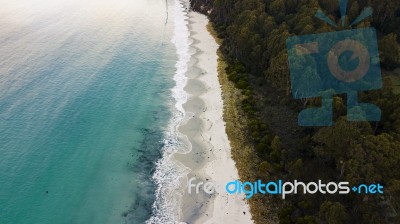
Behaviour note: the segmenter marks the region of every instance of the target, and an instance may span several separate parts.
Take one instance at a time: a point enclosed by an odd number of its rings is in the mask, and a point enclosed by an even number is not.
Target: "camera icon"
[[[322,97],[322,106],[319,108],[309,108],[302,111],[299,115],[298,121],[300,126],[329,126],[333,125],[333,107],[332,103],[334,94],[347,94],[347,119],[350,121],[379,121],[381,117],[381,110],[376,106],[372,104],[358,102],[358,91],[364,91],[380,89],[382,86],[382,81],[376,33],[375,28],[364,28],[301,36],[293,36],[287,39],[286,45],[288,52],[289,65],[291,76],[292,94],[294,98],[299,99],[317,97]]]

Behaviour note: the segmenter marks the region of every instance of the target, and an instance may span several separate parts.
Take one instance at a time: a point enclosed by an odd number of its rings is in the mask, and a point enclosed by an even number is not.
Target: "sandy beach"
[[[173,157],[190,170],[187,179],[195,177],[197,179],[192,183],[197,183],[201,181],[225,184],[239,178],[235,163],[232,159],[230,144],[225,129],[225,123],[223,119],[223,104],[220,84],[218,80],[217,65],[217,53],[218,45],[207,29],[208,20],[206,16],[195,12],[189,12],[187,21],[190,32],[189,42],[191,46],[190,51],[191,55],[187,75],[188,80],[185,90],[188,94],[187,102],[183,106],[186,112],[185,122],[180,125],[179,130],[182,134],[186,135],[192,147],[191,151],[186,154],[177,154]],[[244,195],[230,195],[224,190],[218,190],[212,194],[208,194],[201,190],[198,194],[188,192],[187,183],[184,183],[185,189],[182,204],[181,221],[187,223],[253,223],[247,202]]]

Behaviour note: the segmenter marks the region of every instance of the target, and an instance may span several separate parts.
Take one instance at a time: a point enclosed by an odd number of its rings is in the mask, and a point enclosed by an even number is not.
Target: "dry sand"
[[[253,223],[247,202],[244,195],[230,195],[224,190],[225,184],[234,180],[239,179],[237,170],[234,162],[231,157],[231,151],[230,144],[225,129],[225,123],[223,119],[223,104],[220,84],[218,80],[217,67],[217,50],[219,46],[207,30],[208,19],[205,16],[195,12],[188,12],[188,26],[191,32],[190,39],[192,41],[190,52],[192,53],[187,74],[188,80],[187,84],[185,88],[188,94],[188,99],[184,106],[186,113],[185,122],[179,127],[179,131],[183,134],[187,136],[192,146],[192,150],[186,154],[177,154],[173,157],[191,170],[187,178],[196,177],[195,183],[202,181],[208,181],[223,184],[223,189],[211,195],[200,190],[200,194],[189,194],[186,182],[182,185],[186,187],[182,203],[181,221],[188,223],[227,223],[231,224],[236,223],[244,224],[249,223]]]

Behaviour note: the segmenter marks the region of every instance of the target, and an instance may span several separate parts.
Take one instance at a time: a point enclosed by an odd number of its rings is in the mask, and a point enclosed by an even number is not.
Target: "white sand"
[[[218,80],[217,67],[217,53],[218,45],[208,31],[206,27],[208,20],[205,16],[195,12],[188,13],[189,28],[191,32],[190,38],[194,41],[192,45],[196,52],[192,56],[192,61],[195,67],[200,69],[200,75],[196,75],[190,74],[190,67],[188,73],[189,81],[186,88],[189,94],[188,102],[184,105],[185,109],[194,117],[186,123],[186,127],[181,128],[182,133],[187,135],[193,146],[193,152],[183,155],[176,158],[193,171],[189,176],[195,176],[199,178],[207,179],[212,182],[223,183],[225,184],[234,180],[239,179],[237,170],[234,162],[231,157],[231,151],[230,144],[225,129],[225,123],[223,119],[223,104],[220,84]],[[186,222],[193,223],[230,223],[228,224],[239,223],[244,224],[249,223],[253,223],[247,202],[244,195],[230,195],[224,190],[213,194],[210,198],[205,194],[200,196],[186,195],[184,201],[182,211]],[[196,155],[204,153],[200,160]],[[197,205],[201,202],[201,206]]]

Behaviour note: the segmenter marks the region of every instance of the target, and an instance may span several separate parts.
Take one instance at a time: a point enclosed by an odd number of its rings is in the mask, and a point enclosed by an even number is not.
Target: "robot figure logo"
[[[376,33],[374,28],[351,29],[353,26],[358,24],[366,18],[372,15],[372,8],[366,7],[357,19],[349,25],[350,29],[340,31],[302,36],[293,36],[288,38],[286,42],[291,76],[292,94],[295,99],[318,97],[322,97],[322,106],[319,108],[309,108],[300,112],[298,120],[300,126],[333,126],[333,94],[347,94],[347,119],[350,121],[379,121],[381,117],[381,110],[376,106],[372,104],[358,102],[358,91],[363,91],[374,90],[382,88],[382,81]],[[345,27],[347,0],[340,0],[340,6],[342,27]],[[320,10],[315,15],[337,29],[339,27]]]

